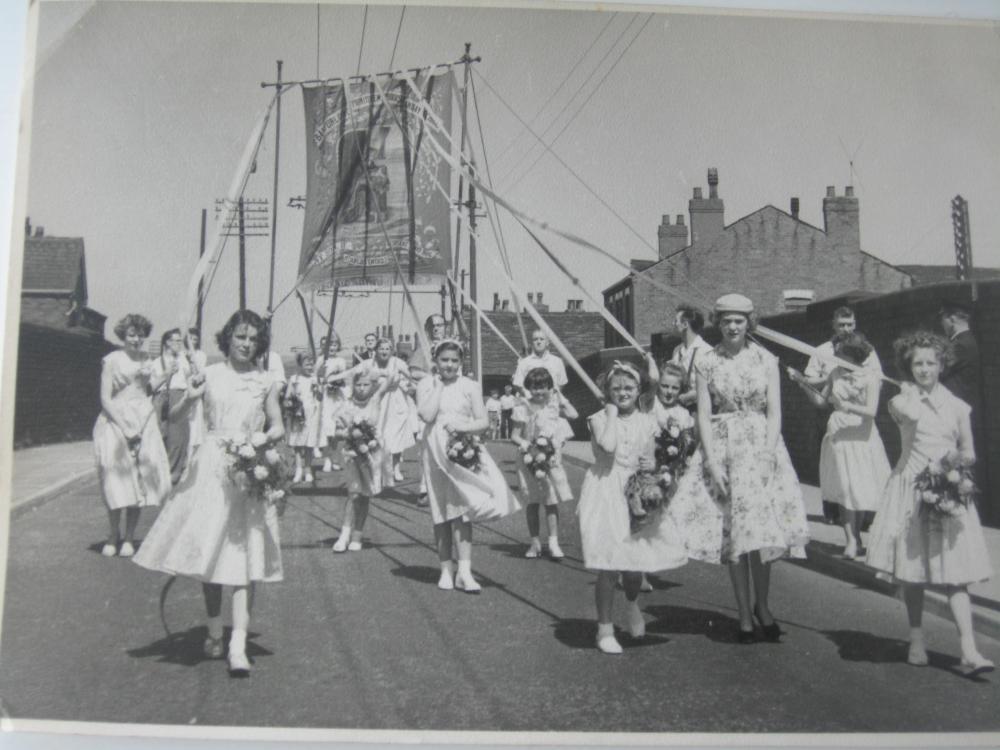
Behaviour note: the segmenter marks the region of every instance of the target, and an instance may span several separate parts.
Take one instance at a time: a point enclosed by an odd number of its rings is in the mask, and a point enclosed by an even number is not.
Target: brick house
[[[633,273],[604,290],[605,305],[640,342],[650,341],[655,333],[669,330],[678,304],[701,299],[703,307],[722,294],[736,290],[752,298],[763,315],[776,314],[851,291],[886,293],[908,288],[913,282],[911,275],[861,249],[858,203],[851,186],[839,197],[831,186],[823,200],[824,224],[823,230],[799,219],[799,200],[792,197],[789,213],[770,204],[726,226],[724,219],[724,202],[718,193],[718,171],[708,170],[709,197],[703,197],[702,188],[696,188],[689,203],[690,239],[683,215],[678,215],[673,225],[666,214],[658,230],[658,261],[633,261]],[[678,291],[676,295],[667,294],[636,277],[647,277]],[[609,326],[606,331],[606,347],[621,346],[624,342]]]
[[[31,236],[30,226],[25,241],[18,348],[15,417],[15,447],[87,438],[100,410],[100,382],[101,358],[115,347],[104,339],[105,316],[88,307],[84,241],[77,237],[47,237],[39,226]]]

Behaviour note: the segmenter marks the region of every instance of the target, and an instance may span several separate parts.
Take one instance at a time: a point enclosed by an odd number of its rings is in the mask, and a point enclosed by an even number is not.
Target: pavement
[[[84,483],[96,481],[96,467],[92,441],[78,441],[25,448],[14,452],[11,497],[11,509],[14,518]]]
[[[807,561],[795,562],[833,577],[890,595],[897,594],[897,587],[890,583],[876,578],[875,570],[860,560],[847,560],[842,555],[845,542],[843,528],[823,521],[822,500],[819,487],[801,484],[809,522],[811,540],[807,548]],[[1000,640],[1000,574],[989,580],[969,587],[973,608],[974,625],[977,631],[992,638]],[[589,466],[594,458],[589,441],[571,441],[564,449],[564,459],[582,468]],[[983,528],[985,539],[995,573],[1000,571],[1000,529]],[[943,617],[950,617],[950,609],[946,597],[934,591],[927,591],[925,595],[925,609]],[[862,540],[867,541],[868,532],[862,532]]]
[[[409,454],[403,466],[408,481],[374,501],[361,553],[331,554],[346,501],[342,474],[323,474],[314,486],[297,486],[280,525],[285,581],[258,587],[248,650],[254,666],[251,680],[228,679],[224,663],[205,659],[200,650],[205,634],[200,586],[147,571],[125,559],[100,556],[106,522],[96,481],[81,481],[18,516],[11,525],[0,660],[0,699],[15,731],[19,718],[214,726],[571,732],[943,732],[1000,730],[1000,678],[996,674],[973,680],[959,676],[957,639],[950,619],[930,612],[924,620],[931,666],[921,669],[906,665],[906,621],[902,603],[875,589],[820,571],[813,549],[808,565],[777,563],[772,572],[771,605],[785,633],[780,644],[739,645],[731,583],[721,567],[694,562],[650,577],[655,590],[639,599],[648,627],[644,640],[619,634],[625,654],[605,657],[594,649],[593,573],[582,567],[574,501],[560,507],[560,535],[567,558],[527,560],[524,514],[475,525],[473,567],[484,591],[478,596],[437,590],[437,562],[429,513],[416,505],[417,463]],[[511,484],[516,456],[509,445],[489,445]],[[578,493],[584,471],[576,454],[566,463],[571,486]],[[1000,641],[981,636],[978,647],[988,657],[1000,662]],[[139,524],[140,540],[157,515],[145,510]],[[614,621],[623,626],[626,617],[618,596]]]

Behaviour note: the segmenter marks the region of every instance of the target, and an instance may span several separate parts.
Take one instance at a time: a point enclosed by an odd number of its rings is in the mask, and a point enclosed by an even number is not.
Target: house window
[[[792,311],[803,310],[815,300],[815,290],[803,289],[790,289],[783,292],[784,311]]]
[[[605,306],[630,334],[634,333],[632,286],[628,284],[606,294]],[[623,336],[606,323],[605,328],[605,348],[625,346],[627,343]]]

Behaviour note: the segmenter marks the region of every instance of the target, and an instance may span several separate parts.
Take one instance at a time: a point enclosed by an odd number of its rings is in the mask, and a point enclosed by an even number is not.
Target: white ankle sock
[[[455,570],[454,562],[450,561],[444,561],[440,563],[442,572],[446,572],[450,574],[453,574]]]
[[[614,627],[613,623],[602,623],[598,622],[598,637],[614,636]]]
[[[339,539],[346,540],[344,541],[350,540],[352,532],[352,527],[346,525],[342,527]]]
[[[208,636],[215,640],[220,640],[223,636],[223,623],[221,615],[214,617],[209,617],[207,620]]]
[[[550,547],[554,545],[559,547],[559,540],[557,536],[549,536],[548,539],[548,544]]]
[[[229,646],[230,652],[237,653],[244,653],[247,634],[245,630],[237,629],[233,629],[231,635]]]
[[[459,560],[458,563],[458,574],[463,577],[471,577],[472,573],[471,568],[471,560]]]

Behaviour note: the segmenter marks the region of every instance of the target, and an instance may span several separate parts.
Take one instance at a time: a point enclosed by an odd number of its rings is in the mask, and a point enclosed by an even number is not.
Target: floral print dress
[[[714,451],[729,488],[728,496],[720,496],[705,463],[704,447],[693,457],[665,514],[681,529],[691,558],[710,562],[736,562],[741,554],[759,550],[762,560],[769,561],[785,556],[805,558],[804,547],[809,538],[808,524],[799,482],[780,433],[773,451],[766,450],[767,420],[767,392],[770,369],[776,366],[773,356],[756,344],[749,344],[735,355],[728,355],[720,347],[704,355],[698,365],[699,376],[707,380],[712,406],[711,426]]]

